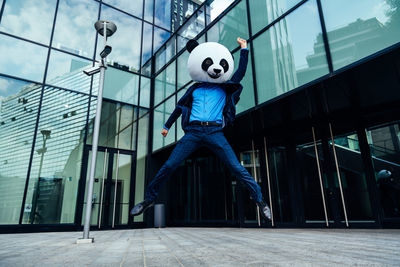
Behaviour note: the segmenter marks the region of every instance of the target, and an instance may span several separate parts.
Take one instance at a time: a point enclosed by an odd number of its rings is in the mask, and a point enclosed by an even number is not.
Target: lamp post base
[[[79,238],[78,240],[77,238],[76,244],[85,244],[94,243],[94,238],[86,238],[88,239],[83,238]]]

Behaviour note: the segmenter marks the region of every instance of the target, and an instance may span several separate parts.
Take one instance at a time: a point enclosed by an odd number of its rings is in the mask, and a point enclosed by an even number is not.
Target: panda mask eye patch
[[[209,57],[205,59],[202,64],[202,69],[207,72],[210,66],[214,64],[213,60]]]

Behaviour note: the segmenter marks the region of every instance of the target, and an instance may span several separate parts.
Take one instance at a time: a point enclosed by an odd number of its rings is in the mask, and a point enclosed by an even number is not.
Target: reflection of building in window
[[[345,66],[365,56],[372,54],[378,50],[376,46],[382,46],[382,42],[381,40],[385,35],[386,31],[384,26],[375,18],[365,20],[359,19],[345,26],[328,32],[329,44],[333,62],[335,66]],[[323,40],[322,33],[317,36],[314,46],[314,53],[306,57],[308,67],[298,72],[299,80],[303,80],[310,75],[310,72],[319,72],[326,68],[326,63],[325,48]]]
[[[193,13],[204,1],[205,0],[174,0],[173,3],[172,7],[173,9],[171,21],[171,28],[173,32],[179,28]]]
[[[80,93],[45,86],[40,115],[38,131],[35,144],[34,155],[30,175],[31,179],[25,209],[28,213],[37,208],[32,205],[39,176],[47,179],[62,178],[62,187],[66,199],[63,203],[68,206],[58,218],[59,222],[66,221],[71,221],[74,215],[74,205],[68,204],[76,190],[79,177],[83,136],[87,112],[88,96]],[[0,203],[7,206],[7,210],[1,207],[0,218],[19,217],[13,213],[20,211],[20,203],[24,188],[34,132],[42,86],[31,84],[21,88],[18,93],[6,97],[1,100],[0,121],[0,147],[1,151],[6,151],[10,153],[0,153],[0,191]],[[83,79],[82,67],[76,69],[78,62],[71,62],[71,72],[57,77],[48,83],[56,83],[78,91],[83,91],[90,86],[87,79]],[[40,132],[51,132],[45,144]]]

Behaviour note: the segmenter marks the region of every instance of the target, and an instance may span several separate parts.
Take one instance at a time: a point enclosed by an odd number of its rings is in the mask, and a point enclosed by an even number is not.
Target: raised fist
[[[240,48],[247,48],[247,41],[239,37],[237,39],[238,44],[242,47]]]

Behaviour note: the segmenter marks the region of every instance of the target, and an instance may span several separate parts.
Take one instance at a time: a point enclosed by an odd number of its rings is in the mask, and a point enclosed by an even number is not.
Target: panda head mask
[[[215,42],[207,42],[200,44],[194,40],[189,40],[186,47],[190,54],[188,59],[187,66],[191,77],[194,81],[216,83],[223,83],[229,80],[234,70],[234,62],[231,52],[224,46]]]

